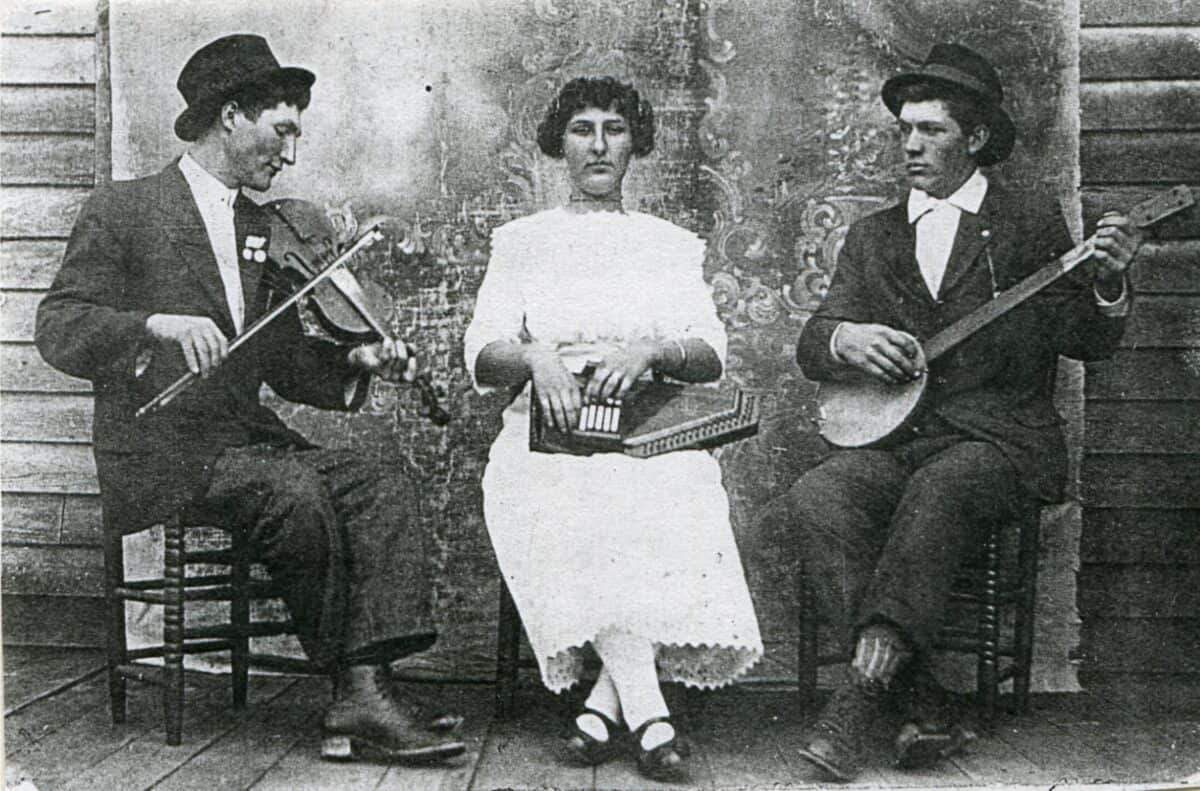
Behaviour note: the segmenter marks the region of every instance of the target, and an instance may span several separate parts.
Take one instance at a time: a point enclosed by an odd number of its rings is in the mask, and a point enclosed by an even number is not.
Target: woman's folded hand
[[[660,358],[662,351],[662,344],[654,341],[642,340],[630,344],[617,351],[607,354],[596,369],[585,389],[585,397],[587,401],[598,401],[609,398],[623,398],[638,378],[651,369]]]
[[[577,424],[582,404],[582,399],[577,381],[563,363],[557,352],[551,349],[530,346],[524,354],[536,394],[546,420],[561,431],[568,432]]]

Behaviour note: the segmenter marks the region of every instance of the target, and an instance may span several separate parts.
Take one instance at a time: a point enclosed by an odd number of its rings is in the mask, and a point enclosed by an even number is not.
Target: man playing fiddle
[[[846,682],[837,690],[802,745],[799,755],[836,780],[854,777],[864,735],[880,718],[885,701],[899,690],[933,690],[924,662],[947,607],[953,576],[963,560],[979,551],[993,521],[1009,519],[1024,503],[1060,500],[1066,471],[1066,448],[1052,397],[1058,356],[1094,361],[1112,354],[1121,336],[1132,298],[1126,271],[1141,241],[1124,216],[1101,219],[1093,265],[1080,268],[923,369],[918,345],[1073,247],[1059,208],[1049,197],[992,184],[979,168],[1005,160],[1013,148],[1016,127],[1001,105],[1003,90],[994,68],[978,54],[960,45],[935,45],[923,66],[889,79],[882,88],[883,102],[898,119],[909,190],[907,201],[851,225],[828,294],[800,335],[796,357],[807,378],[823,382],[856,371],[893,384],[928,376],[924,403],[910,426],[881,447],[834,451],[804,475],[768,510],[762,535],[790,534],[803,556],[820,612],[844,628],[853,657]],[[916,742],[897,741],[902,765],[921,757],[903,752]],[[942,727],[935,709],[928,727]]]
[[[427,555],[417,519],[419,492],[395,470],[384,476],[353,451],[320,449],[286,426],[258,397],[263,382],[285,399],[327,409],[354,410],[363,403],[372,374],[392,381],[413,380],[417,366],[406,344],[389,340],[349,347],[304,335],[298,310],[288,311],[230,356],[228,343],[267,311],[271,290],[266,272],[270,225],[264,210],[242,193],[242,188],[265,191],[283,166],[293,164],[314,74],[301,68],[282,68],[261,36],[235,35],[216,40],[193,54],[176,83],[188,106],[175,121],[175,133],[190,144],[186,154],[153,176],[99,187],[83,207],[72,232],[60,271],[38,311],[35,338],[41,354],[54,368],[92,381],[95,399],[94,446],[106,532],[133,533],[182,512],[245,532],[247,544],[281,588],[305,652],[334,677],[334,701],[324,716],[323,757],[348,758],[356,748],[371,748],[392,761],[431,761],[460,754],[464,744],[432,731],[454,729],[455,717],[419,724],[386,683],[386,665],[433,644]],[[168,406],[138,419],[134,412],[187,370],[202,379]]]

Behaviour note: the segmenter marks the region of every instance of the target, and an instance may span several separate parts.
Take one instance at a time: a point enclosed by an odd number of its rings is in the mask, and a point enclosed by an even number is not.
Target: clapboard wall
[[[101,644],[102,559],[99,547],[99,505],[90,444],[91,400],[89,383],[61,375],[42,362],[32,343],[35,308],[57,269],[75,214],[97,180],[110,172],[108,106],[104,31],[93,2],[7,3],[0,32],[0,368],[0,451],[3,455],[2,504],[3,532],[3,634],[5,643]]]
[[[1083,620],[1081,681],[1085,684],[1138,679],[1148,681],[1200,674],[1200,211],[1193,210],[1180,219],[1168,222],[1152,235],[1134,277],[1139,294],[1134,315],[1121,348],[1112,362],[1089,366],[1086,381],[1086,434],[1082,472],[1084,508],[1078,607]],[[1086,227],[1105,209],[1125,207],[1153,191],[1175,183],[1188,183],[1200,198],[1200,3],[1195,0],[1083,0],[1081,8],[1081,170]]]

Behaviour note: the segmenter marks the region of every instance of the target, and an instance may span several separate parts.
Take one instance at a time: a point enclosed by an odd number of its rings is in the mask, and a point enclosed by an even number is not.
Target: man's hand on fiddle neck
[[[390,382],[413,382],[417,375],[417,362],[414,349],[404,342],[393,338],[355,347],[348,353],[348,360],[351,365],[369,373],[377,375]]]

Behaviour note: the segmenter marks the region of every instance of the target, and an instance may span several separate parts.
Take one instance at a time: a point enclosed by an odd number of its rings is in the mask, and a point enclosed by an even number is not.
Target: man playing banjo
[[[1002,88],[994,68],[978,54],[960,45],[940,44],[919,68],[893,77],[882,86],[882,99],[898,120],[910,192],[906,201],[855,223],[849,230],[828,294],[799,337],[796,359],[807,377],[820,382],[866,376],[894,387],[926,377],[922,406],[898,432],[869,448],[836,449],[771,505],[763,530],[787,535],[803,553],[820,613],[845,629],[854,653],[846,681],[835,693],[800,749],[801,756],[837,780],[853,778],[864,734],[880,716],[888,696],[928,678],[925,659],[945,611],[952,579],[962,560],[978,551],[994,520],[1008,520],[1031,502],[1060,500],[1066,469],[1066,448],[1052,398],[1058,355],[1089,361],[1111,355],[1121,337],[1132,296],[1126,273],[1141,240],[1126,217],[1111,215],[1100,220],[1093,259],[925,367],[921,343],[1073,247],[1059,207],[1049,196],[1005,189],[989,181],[979,168],[1003,161],[1014,149],[1015,125],[1002,106]]]

